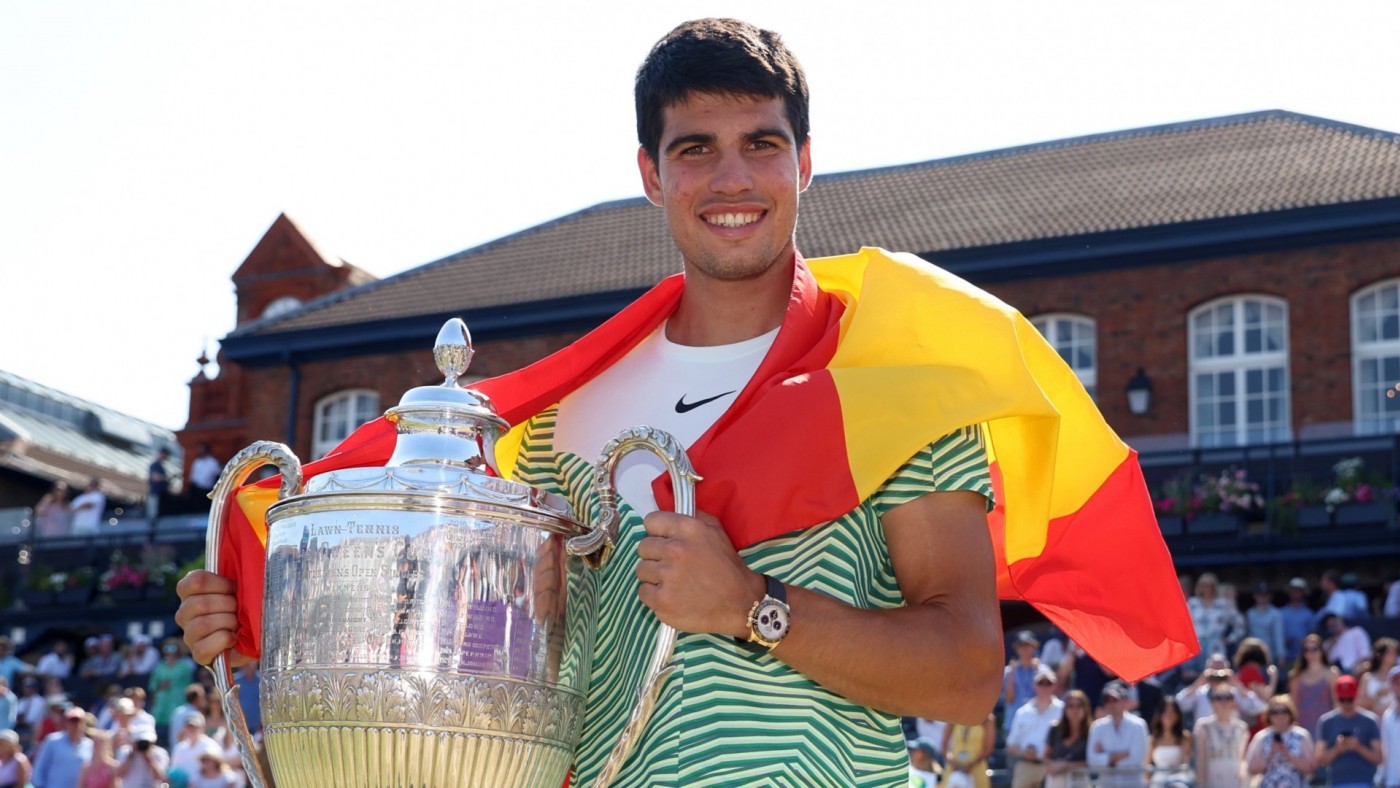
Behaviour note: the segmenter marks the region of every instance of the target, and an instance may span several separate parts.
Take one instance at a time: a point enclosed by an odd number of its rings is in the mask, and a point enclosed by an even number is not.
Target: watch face
[[[785,635],[789,626],[789,612],[786,606],[781,603],[771,599],[765,599],[759,608],[755,617],[755,629],[758,635],[765,641],[774,642],[780,641]]]

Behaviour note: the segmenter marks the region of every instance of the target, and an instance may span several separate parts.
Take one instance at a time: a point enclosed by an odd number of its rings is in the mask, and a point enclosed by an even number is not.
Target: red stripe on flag
[[[1162,539],[1135,453],[1131,453],[1076,513],[1050,520],[1045,548],[1039,556],[1018,561],[1006,571],[1004,553],[999,550],[999,590],[1036,607],[1105,668],[1131,682],[1185,661],[1199,649],[1172,559]],[[1000,509],[993,514],[995,540],[1005,524]]]

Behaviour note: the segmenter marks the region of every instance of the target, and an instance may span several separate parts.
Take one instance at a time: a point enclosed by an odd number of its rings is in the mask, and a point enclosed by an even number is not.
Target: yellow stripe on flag
[[[840,399],[852,477],[861,499],[875,491],[890,473],[918,449],[913,431],[904,436],[891,425],[923,423],[920,433],[940,435],[970,424],[986,422],[990,450],[1002,471],[1006,501],[1006,558],[1009,563],[1041,554],[1050,520],[1076,512],[1124,460],[1129,449],[1110,430],[1072,371],[1026,319],[1005,303],[916,257],[867,247],[856,254],[806,261],[821,286],[847,301],[840,345],[828,366]]]
[[[267,534],[266,511],[278,500],[279,487],[260,487],[256,485],[248,485],[235,492],[235,500],[260,543],[265,547],[267,543]]]

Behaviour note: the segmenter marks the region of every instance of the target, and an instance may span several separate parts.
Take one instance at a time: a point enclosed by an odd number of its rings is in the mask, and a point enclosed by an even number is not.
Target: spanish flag
[[[995,297],[916,257],[867,247],[854,255],[797,261],[785,322],[760,368],[726,413],[687,452],[703,481],[697,487],[698,508],[717,515],[737,548],[835,519],[870,495],[919,448],[960,427],[979,423],[985,431],[997,504],[988,519],[997,553],[1000,596],[1030,602],[1106,668],[1133,681],[1190,658],[1199,649],[1170,556],[1161,538],[1135,453],[1113,433],[1072,371],[1022,315]],[[510,475],[525,422],[622,357],[675,311],[685,282],[680,274],[665,280],[605,324],[561,351],[517,372],[477,384],[515,429],[498,443],[499,468]],[[260,623],[262,515],[276,496],[274,480],[240,490],[221,567],[240,581],[240,651],[254,655]],[[304,469],[308,476],[342,467],[385,463],[393,447],[393,427],[381,419],[362,427],[330,455]],[[670,486],[663,477],[654,484],[658,502],[670,506]]]

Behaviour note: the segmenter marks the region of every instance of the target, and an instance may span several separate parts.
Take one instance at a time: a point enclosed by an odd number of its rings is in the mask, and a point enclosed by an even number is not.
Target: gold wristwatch
[[[749,636],[747,640],[737,640],[739,645],[755,653],[765,653],[776,647],[789,632],[791,625],[790,611],[786,599],[786,590],[782,583],[764,574],[766,589],[765,596],[754,603],[748,615]]]

